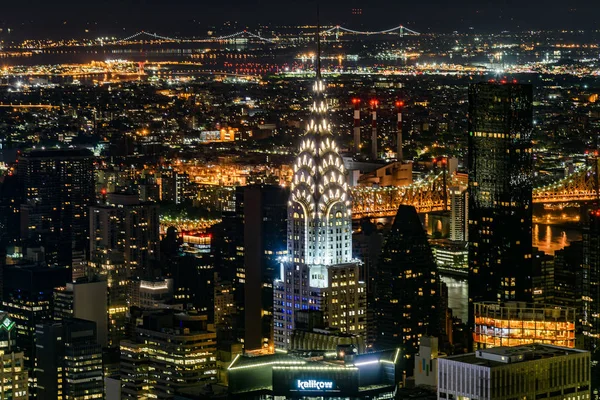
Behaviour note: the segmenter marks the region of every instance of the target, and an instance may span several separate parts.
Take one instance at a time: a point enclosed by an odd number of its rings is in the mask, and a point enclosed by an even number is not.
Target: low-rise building
[[[571,348],[575,348],[575,308],[519,302],[498,303],[494,302],[480,302],[474,304],[474,317],[475,323],[473,335],[474,348],[481,349],[502,346],[515,346],[535,343],[556,345]]]
[[[513,399],[546,399],[551,400],[578,399],[582,400],[590,399],[590,388],[591,366],[590,353],[586,351],[548,345],[533,344],[513,347],[499,347],[491,349],[479,350],[473,353],[438,359],[438,399],[476,399],[480,400]]]

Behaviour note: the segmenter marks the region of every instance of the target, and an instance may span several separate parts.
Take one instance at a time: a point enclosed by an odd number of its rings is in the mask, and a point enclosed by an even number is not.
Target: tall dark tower
[[[84,273],[80,270],[86,245],[89,227],[88,213],[89,207],[94,202],[94,178],[93,155],[89,150],[79,149],[54,149],[50,150],[32,150],[24,153],[19,159],[18,174],[21,185],[23,202],[21,206],[21,237],[28,246],[44,246],[46,261],[49,265],[67,266],[73,268],[73,279],[77,278]]]
[[[600,390],[600,209],[595,209],[589,213],[589,223],[585,228],[583,232],[583,259],[581,275],[581,292],[582,306],[581,321],[584,337],[584,348],[592,353],[592,389]]]
[[[532,297],[532,152],[531,135],[533,123],[532,104],[532,85],[480,83],[469,86],[469,130],[468,134],[469,152],[468,158],[469,178],[469,303],[479,301],[531,301]],[[473,311],[471,307],[469,314],[471,323]]]
[[[418,350],[420,337],[427,335],[437,335],[439,331],[439,316],[441,304],[437,269],[425,230],[414,207],[402,205],[399,208],[392,227],[384,243],[375,279],[375,316],[377,335],[374,343],[377,349],[385,349],[401,347],[407,355],[414,355]],[[411,370],[408,364],[406,369]]]

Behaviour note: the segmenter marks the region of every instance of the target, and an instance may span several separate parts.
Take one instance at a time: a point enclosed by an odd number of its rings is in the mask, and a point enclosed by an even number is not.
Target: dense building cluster
[[[119,60],[52,66],[9,66],[0,73],[0,398],[118,399],[289,398],[589,399],[600,391],[600,198],[598,145],[600,113],[597,54],[586,38],[571,34],[423,35],[405,38],[351,39],[338,31],[337,37],[317,38],[317,54],[305,54],[313,45],[312,36],[290,33],[267,45],[240,38],[182,54],[185,59],[140,61]],[[54,44],[39,40],[12,45],[11,51],[22,52],[25,45],[43,49],[99,45],[85,40]],[[145,44],[135,41],[112,41],[113,51]]]

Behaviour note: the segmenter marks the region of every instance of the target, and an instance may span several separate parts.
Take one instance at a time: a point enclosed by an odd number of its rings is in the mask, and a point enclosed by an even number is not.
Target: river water
[[[553,255],[555,251],[563,248],[573,241],[582,240],[582,235],[581,230],[548,225],[533,224],[533,246],[546,253]],[[466,323],[468,319],[468,283],[466,278],[461,278],[441,275],[441,280],[448,286],[448,305],[453,311],[453,315],[459,318]]]

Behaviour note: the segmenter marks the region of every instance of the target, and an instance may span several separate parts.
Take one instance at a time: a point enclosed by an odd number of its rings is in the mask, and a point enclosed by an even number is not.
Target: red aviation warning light
[[[357,98],[353,98],[352,101],[353,105],[354,103],[355,105],[360,103],[361,101],[361,100]]]
[[[402,108],[404,106],[404,102],[402,101],[396,101],[396,103],[395,104],[397,108]]]

